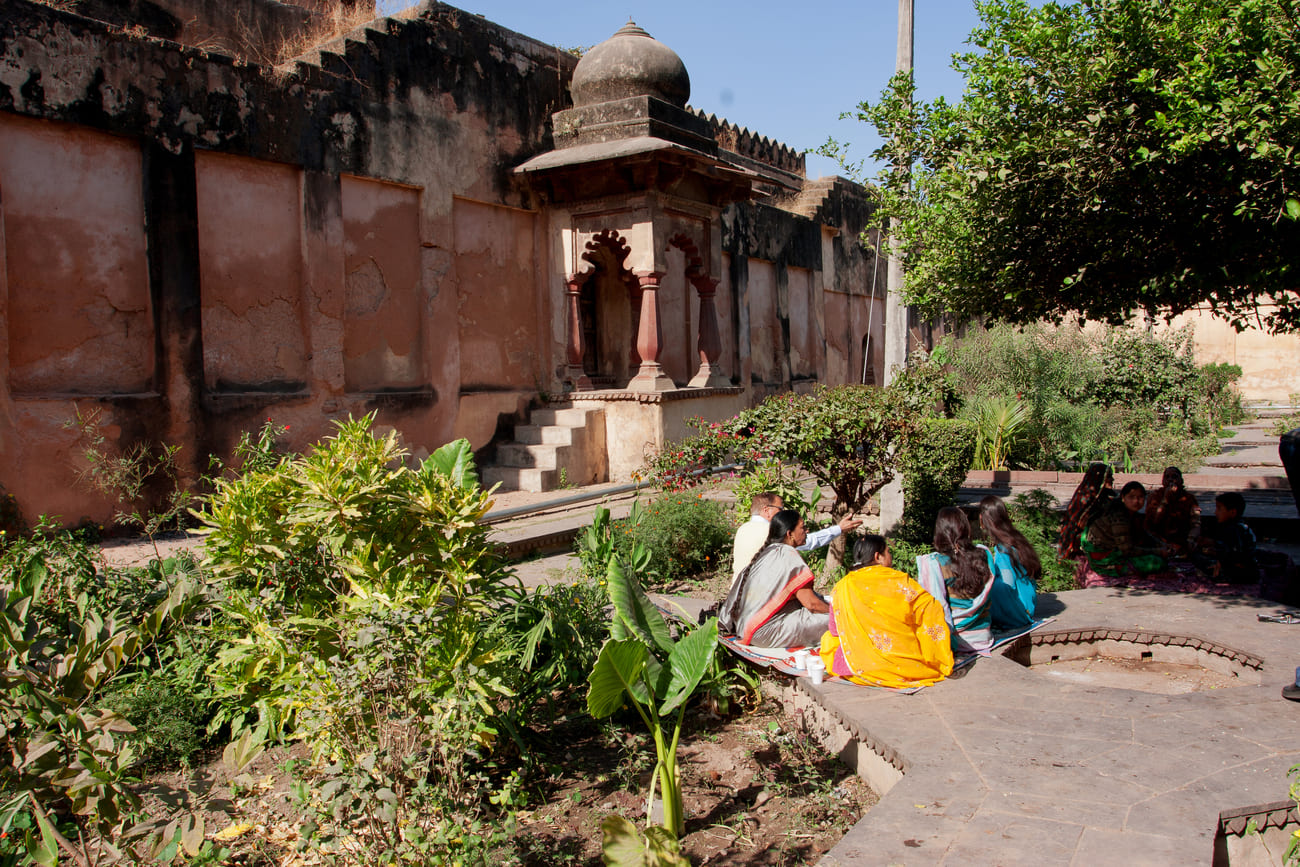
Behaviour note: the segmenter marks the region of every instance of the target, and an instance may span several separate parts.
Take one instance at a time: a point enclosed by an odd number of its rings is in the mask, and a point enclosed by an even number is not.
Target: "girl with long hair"
[[[990,595],[991,615],[994,628],[1002,629],[1027,627],[1033,622],[1036,603],[1037,583],[1042,573],[1042,565],[1039,556],[1026,537],[1015,528],[1004,502],[1000,497],[989,495],[980,500],[978,521],[990,544],[986,555],[989,568],[994,578],[994,585]]]
[[[719,625],[723,630],[739,636],[742,643],[762,647],[817,646],[829,623],[829,606],[813,588],[814,576],[795,549],[806,541],[804,522],[796,511],[782,509],[772,517],[766,542],[734,582],[719,608]]]
[[[953,651],[959,654],[986,653],[992,646],[990,593],[994,584],[985,553],[974,545],[970,523],[962,510],[955,507],[945,507],[939,511],[936,521],[934,537],[935,552],[917,557],[918,583],[942,604],[947,622],[950,627]]]
[[[832,597],[829,630],[821,640],[821,655],[830,673],[861,684],[898,688],[929,686],[952,672],[953,656],[949,630],[941,603],[904,573],[893,568],[893,560],[884,537],[869,534],[854,544],[852,570],[836,584]]]

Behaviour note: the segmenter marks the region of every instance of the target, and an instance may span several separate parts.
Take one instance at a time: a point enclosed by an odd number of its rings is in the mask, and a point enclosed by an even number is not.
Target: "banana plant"
[[[684,815],[676,751],[684,717],[685,705],[707,671],[719,639],[716,617],[675,640],[665,619],[643,591],[634,571],[625,568],[617,556],[609,557],[606,578],[613,609],[610,633],[588,678],[587,710],[596,720],[610,716],[629,700],[653,736],[656,750],[656,764],[648,794],[646,816],[651,815],[657,781],[663,802],[663,826],[678,839],[684,832]]]

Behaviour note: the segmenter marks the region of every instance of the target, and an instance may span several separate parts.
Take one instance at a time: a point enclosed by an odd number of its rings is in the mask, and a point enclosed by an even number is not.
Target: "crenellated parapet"
[[[744,161],[758,164],[778,171],[783,175],[800,179],[806,177],[805,153],[785,144],[736,125],[713,114],[706,114],[698,109],[690,109],[708,124],[719,147],[739,157]]]

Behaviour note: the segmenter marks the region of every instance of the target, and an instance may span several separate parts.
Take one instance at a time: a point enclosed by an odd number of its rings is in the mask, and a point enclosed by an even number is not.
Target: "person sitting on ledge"
[[[943,606],[946,621],[950,628],[953,653],[966,654],[987,652],[993,645],[990,596],[994,582],[988,566],[986,552],[973,544],[970,523],[962,509],[945,506],[937,515],[934,536],[935,553],[917,556],[918,583]]]
[[[1084,553],[1080,544],[1081,537],[1088,525],[1114,498],[1112,470],[1106,463],[1094,462],[1088,468],[1067,506],[1059,534],[1058,555],[1061,560],[1075,560]]]
[[[807,535],[802,518],[793,510],[780,510],[772,517],[765,544],[737,577],[719,608],[719,626],[724,631],[739,636],[741,643],[761,647],[818,646],[829,624],[829,605],[813,588],[814,576],[795,549],[805,542]]]
[[[1037,582],[1043,572],[1040,558],[1030,542],[1014,525],[1003,500],[995,495],[989,495],[980,500],[978,522],[992,547],[986,549],[989,568],[995,578],[990,599],[993,627],[1000,629],[1016,629],[1031,626],[1036,606]]]
[[[1245,510],[1245,499],[1239,492],[1225,492],[1216,497],[1215,526],[1200,539],[1201,555],[1196,558],[1196,565],[1212,577],[1223,582],[1238,584],[1256,583],[1261,579],[1255,554],[1256,538],[1252,530],[1241,518]]]
[[[772,490],[754,494],[751,500],[751,518],[737,530],[733,542],[733,568],[732,585],[737,580],[742,569],[751,562],[754,556],[765,544],[772,515],[785,508],[782,496]],[[796,550],[808,551],[828,545],[838,536],[861,526],[862,520],[847,515],[834,525],[808,534],[805,543],[799,546]]]
[[[1145,513],[1145,529],[1151,536],[1168,545],[1172,557],[1186,557],[1193,549],[1200,532],[1200,508],[1195,497],[1185,490],[1183,477],[1179,468],[1172,466],[1164,470],[1161,487],[1148,494]]]
[[[854,545],[852,570],[834,586],[828,632],[822,637],[820,653],[830,673],[861,684],[895,688],[911,688],[931,685],[951,674],[954,662],[943,606],[905,573],[892,568],[892,555],[883,536],[867,534]]]
[[[1088,554],[1090,567],[1099,574],[1115,577],[1134,571],[1140,574],[1156,573],[1165,569],[1167,548],[1165,544],[1149,536],[1144,529],[1141,510],[1146,500],[1145,486],[1136,481],[1130,481],[1122,489],[1119,497],[1090,523],[1081,541],[1082,548]]]

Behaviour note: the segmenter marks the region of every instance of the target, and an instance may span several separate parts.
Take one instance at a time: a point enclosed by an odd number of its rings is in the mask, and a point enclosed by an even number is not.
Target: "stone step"
[[[530,415],[530,424],[545,426],[556,425],[572,427],[579,427],[587,425],[592,410],[572,407],[548,408],[535,409]]]
[[[489,488],[499,484],[502,490],[517,491],[542,492],[556,488],[559,482],[559,471],[554,469],[521,468],[517,467],[489,466],[484,469],[482,475],[484,485]]]
[[[514,430],[515,441],[524,444],[540,444],[569,445],[574,444],[577,439],[581,439],[584,432],[584,428],[550,425],[529,424],[516,426]]]
[[[572,447],[567,445],[533,444],[512,442],[503,444],[497,447],[496,462],[499,466],[508,467],[548,469],[557,469],[564,466],[564,461],[571,455]]]

